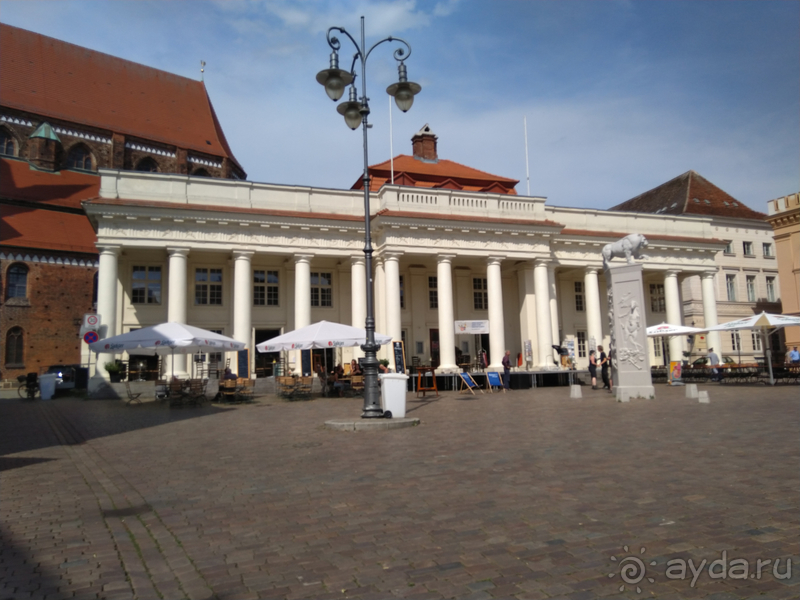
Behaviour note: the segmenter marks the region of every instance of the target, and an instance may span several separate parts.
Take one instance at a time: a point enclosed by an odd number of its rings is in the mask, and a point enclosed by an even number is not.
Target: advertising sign
[[[682,378],[682,363],[679,361],[671,361],[669,365],[668,380],[669,385],[683,385]]]
[[[475,321],[464,320],[460,321],[455,321],[455,334],[489,334],[489,320],[481,320]]]

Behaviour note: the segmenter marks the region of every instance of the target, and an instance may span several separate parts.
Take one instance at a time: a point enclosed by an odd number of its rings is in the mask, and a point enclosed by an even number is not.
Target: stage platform
[[[567,386],[582,383],[590,383],[590,376],[588,370],[554,370],[550,371],[511,371],[510,389],[527,389],[545,387]],[[456,373],[450,374],[436,374],[436,385],[439,391],[449,391],[458,390],[460,376]],[[469,374],[482,389],[486,389],[486,372],[470,372]],[[417,373],[409,373],[408,391],[417,392]],[[424,387],[432,386],[431,375],[424,375],[423,380]],[[427,394],[434,393],[428,390]]]

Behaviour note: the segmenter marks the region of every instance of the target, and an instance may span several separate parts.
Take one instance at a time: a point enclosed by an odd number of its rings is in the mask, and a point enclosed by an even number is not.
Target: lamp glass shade
[[[351,100],[338,106],[337,111],[343,116],[348,127],[354,130],[358,128],[362,121],[361,106],[359,102]]]
[[[387,88],[387,93],[395,98],[396,105],[403,112],[407,112],[413,104],[415,95],[421,91],[421,87],[417,83],[401,81],[400,82],[393,84]]]
[[[351,82],[353,78],[351,74],[345,71],[338,69],[326,69],[317,73],[316,80],[325,87],[326,94],[334,101],[338,101],[342,96],[347,85]]]

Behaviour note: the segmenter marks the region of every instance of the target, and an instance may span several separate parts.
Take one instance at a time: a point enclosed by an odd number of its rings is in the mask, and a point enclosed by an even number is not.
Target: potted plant
[[[386,368],[388,373],[388,368],[390,363],[388,359],[380,359],[378,363],[382,365]]]
[[[107,362],[104,365],[105,370],[109,373],[110,381],[113,383],[117,383],[121,382],[122,368],[121,364],[117,361]]]

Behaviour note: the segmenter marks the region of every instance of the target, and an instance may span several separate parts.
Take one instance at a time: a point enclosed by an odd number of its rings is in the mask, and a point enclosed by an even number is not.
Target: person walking
[[[510,350],[506,350],[503,358],[502,363],[504,370],[503,381],[504,379],[504,389],[510,390],[510,370],[511,366],[510,359]]]
[[[599,361],[598,363],[601,367],[601,375],[603,383],[603,389],[610,389],[609,371],[608,358],[604,350],[602,345],[598,345],[599,357]]]
[[[592,349],[589,354],[589,372],[591,376],[592,388],[590,389],[597,390],[597,372],[596,351]]]
[[[721,377],[720,372],[718,368],[720,360],[718,355],[714,352],[714,348],[708,348],[708,366],[712,368],[712,372],[711,381],[721,381]]]

